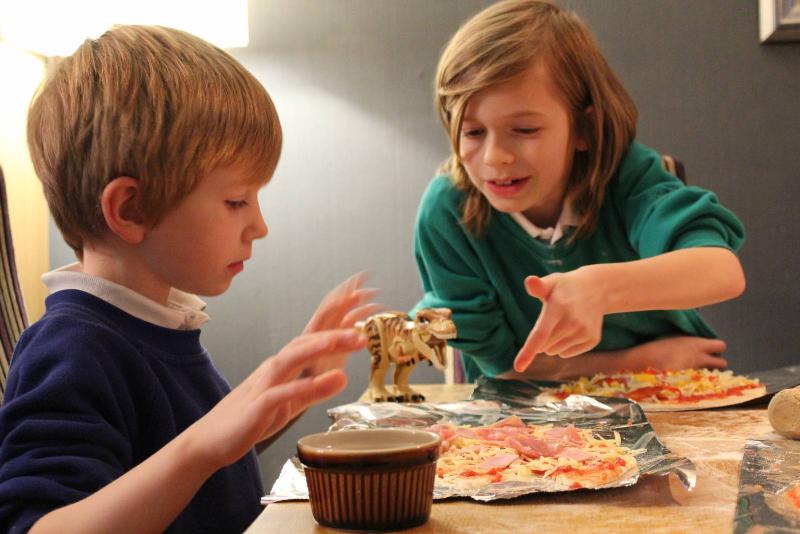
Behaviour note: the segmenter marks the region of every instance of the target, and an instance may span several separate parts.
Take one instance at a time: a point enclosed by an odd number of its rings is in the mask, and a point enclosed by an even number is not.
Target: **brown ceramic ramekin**
[[[314,518],[322,525],[355,530],[383,530],[409,528],[424,523],[430,516],[436,462],[439,453],[440,439],[436,434],[413,429],[366,429],[314,434],[301,438],[297,443],[298,456],[303,464]]]

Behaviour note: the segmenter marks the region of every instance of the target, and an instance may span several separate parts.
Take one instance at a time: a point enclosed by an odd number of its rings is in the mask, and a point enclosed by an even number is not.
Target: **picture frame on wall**
[[[761,43],[770,43],[796,41],[800,42],[800,0],[759,0],[759,13],[760,39]]]

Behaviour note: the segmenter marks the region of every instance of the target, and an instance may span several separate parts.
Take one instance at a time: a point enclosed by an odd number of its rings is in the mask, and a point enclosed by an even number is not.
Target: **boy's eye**
[[[541,128],[532,128],[525,127],[521,128],[515,128],[514,131],[520,134],[527,135],[529,135],[537,133],[540,129]]]
[[[247,202],[243,200],[225,200],[226,204],[229,208],[234,209],[239,209],[245,207],[247,204]]]
[[[462,130],[462,134],[460,134],[464,137],[470,138],[474,138],[478,137],[483,134],[484,130],[480,128],[468,128],[470,129],[466,129]]]

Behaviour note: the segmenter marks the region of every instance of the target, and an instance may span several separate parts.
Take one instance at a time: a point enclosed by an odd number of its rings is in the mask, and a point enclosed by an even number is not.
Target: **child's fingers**
[[[314,331],[331,327],[324,324],[329,318],[331,311],[341,305],[341,301],[348,295],[352,296],[353,292],[359,289],[366,277],[366,272],[363,271],[350,276],[338,284],[325,295],[315,312],[306,328],[305,332]]]
[[[326,357],[330,355],[347,353],[362,349],[366,346],[367,339],[365,335],[357,329],[350,327],[325,330],[299,336],[290,341],[276,356],[276,360],[285,364],[303,366],[320,357]]]
[[[306,352],[310,351],[319,352],[323,352],[327,349],[340,349],[344,352],[350,345],[361,347],[367,339],[357,328],[350,327],[327,330],[300,335],[291,340],[281,351],[282,352],[287,349]]]
[[[564,320],[564,316],[562,319],[553,327],[549,337],[542,344],[539,348],[539,352],[551,355],[559,355],[564,349],[584,340],[579,337],[579,327]]]
[[[354,288],[362,287],[369,277],[369,272],[365,270],[356,273],[350,276],[345,282],[347,285],[347,287]]]
[[[341,358],[365,347],[367,342],[366,338],[363,333],[353,328],[344,328],[304,334],[293,339],[276,354],[265,359],[235,390],[241,390],[243,395],[251,395],[254,387],[260,388],[290,380],[316,360],[320,358]]]
[[[372,300],[380,294],[381,290],[377,288],[363,288],[358,291],[358,298],[357,305],[360,305],[364,303]]]
[[[558,335],[558,340],[552,342],[541,351],[550,355],[557,355],[563,358],[569,358],[581,354],[590,350],[596,346],[600,341],[600,332],[592,333],[580,325],[572,324],[567,325],[573,328],[563,333],[559,332],[564,322],[563,319],[559,324],[556,330],[557,334],[551,336],[555,339]]]
[[[586,340],[579,340],[575,337],[576,332],[570,332],[557,336],[559,337],[541,348],[540,352],[550,355],[562,355],[564,351],[574,346],[578,343],[582,343]]]
[[[541,353],[543,348],[550,345],[561,321],[562,317],[555,313],[551,312],[546,304],[542,310],[533,328],[526,341],[525,345],[528,351],[532,351],[535,353]]]
[[[727,368],[728,363],[726,359],[722,357],[710,355],[706,355],[701,357],[698,361],[697,368],[722,369]]]
[[[549,335],[549,332],[542,328],[540,324],[542,318],[541,315],[539,320],[534,327],[516,357],[514,363],[514,369],[518,372],[523,372],[532,362],[537,354],[541,352],[540,348]]]
[[[238,390],[247,391],[262,380],[263,373],[268,373],[268,368],[272,366],[273,355],[264,359],[254,371],[241,382],[239,386],[234,389],[234,391]]]
[[[344,390],[347,385],[348,381],[346,373],[340,369],[333,369],[312,378],[312,403],[319,402],[334,396]]]
[[[352,309],[363,305],[376,297],[381,291],[376,288],[366,288],[360,287],[366,277],[366,273],[360,273],[350,278],[338,286],[325,297],[305,329],[304,333],[341,327],[344,323],[341,317]]]
[[[571,358],[585,353],[589,351],[597,345],[597,341],[593,340],[585,340],[570,346],[566,347],[562,349],[557,353],[559,357],[564,358]]]
[[[550,289],[543,279],[537,276],[532,275],[525,278],[524,282],[525,288],[529,295],[544,301],[548,298]]]
[[[551,339],[562,318],[559,314],[549,312],[547,304],[545,304],[533,328],[520,351],[515,359],[514,368],[517,372],[523,372],[530,364],[538,353],[542,353],[544,347],[551,345]]]
[[[370,304],[365,304],[351,310],[346,314],[340,326],[343,327],[352,327],[356,322],[387,309],[385,305],[374,303],[368,303]]]
[[[314,404],[325,400],[341,392],[347,386],[347,377],[343,371],[336,369],[317,376],[300,379],[268,387],[261,393],[257,399],[259,413],[270,412],[276,416],[282,415],[281,420],[273,419],[273,429],[265,429],[263,437],[267,437],[282,427],[290,420]],[[290,406],[291,410],[284,410],[283,414],[279,414],[279,408]],[[269,420],[273,418],[262,417],[263,420]]]
[[[543,301],[548,300],[554,289],[559,281],[564,275],[563,273],[551,273],[551,274],[541,277],[533,275],[527,276],[524,281],[525,288],[529,295],[533,296]]]
[[[541,342],[539,340],[539,332],[535,331],[532,331],[525,343],[516,356],[514,363],[514,369],[518,372],[523,372],[532,362],[537,354],[540,352],[538,347]]]
[[[345,312],[349,313],[352,309],[357,309],[363,306],[372,304],[371,302],[380,292],[380,290],[376,288],[362,288],[343,297],[337,305],[337,317]],[[340,325],[332,325],[332,327],[337,327]],[[344,322],[340,320],[341,324],[345,324]]]
[[[339,357],[344,353],[350,353],[364,348],[367,342],[366,337],[358,331],[352,328],[348,329],[327,330],[304,335],[294,339],[275,356],[271,360],[269,368],[264,370],[264,381],[274,383],[281,383],[308,367],[317,359],[335,356]]]
[[[725,352],[727,348],[726,344],[723,340],[719,339],[713,339],[697,338],[700,343],[701,350],[702,350],[711,354],[721,354]]]
[[[347,375],[340,369],[331,369],[319,375],[305,378],[294,382],[301,382],[293,393],[292,402],[294,407],[295,402],[299,407],[298,412],[304,410],[310,405],[334,396],[342,391],[347,386]]]
[[[360,271],[349,276],[345,279],[337,284],[328,294],[333,294],[342,293],[347,291],[353,288],[359,287],[366,279],[366,271]]]
[[[531,364],[536,356],[536,352],[528,352],[523,349],[516,356],[513,364],[514,370],[519,373],[524,372]]]
[[[334,288],[329,294],[332,295],[343,295],[351,293],[362,288],[368,277],[368,273],[365,271],[361,271],[350,276]]]

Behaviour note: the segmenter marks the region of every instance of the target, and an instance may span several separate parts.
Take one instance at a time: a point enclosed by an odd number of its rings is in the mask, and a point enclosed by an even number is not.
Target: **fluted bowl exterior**
[[[368,429],[317,434],[303,438],[298,442],[298,456],[303,463],[313,515],[319,524],[338,528],[364,530],[383,530],[408,528],[422,524],[429,518],[432,504],[433,488],[440,443],[440,438],[432,433],[409,429]]]

